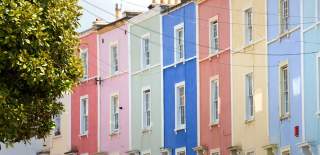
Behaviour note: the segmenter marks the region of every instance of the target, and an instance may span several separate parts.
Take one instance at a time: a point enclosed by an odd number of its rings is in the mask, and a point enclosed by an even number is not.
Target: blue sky
[[[82,31],[87,29],[91,27],[93,22],[97,17],[102,18],[108,22],[113,21],[114,19],[114,13],[115,4],[118,3],[119,5],[122,4],[122,11],[126,10],[129,11],[145,11],[152,0],[80,0],[79,3],[84,9],[83,10],[83,14],[80,18],[80,25],[81,25],[78,31]],[[106,11],[102,11],[95,7],[96,6],[99,6],[97,7],[102,8]],[[87,2],[91,3],[95,6],[88,4]],[[108,12],[113,14],[113,15],[111,15],[105,12]]]

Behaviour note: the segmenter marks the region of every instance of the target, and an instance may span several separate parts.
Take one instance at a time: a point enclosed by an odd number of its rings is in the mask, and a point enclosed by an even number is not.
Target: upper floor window
[[[320,21],[320,0],[317,0],[317,7],[316,5],[317,9],[316,7],[317,12],[317,16],[319,21]]]
[[[114,73],[118,72],[119,68],[118,67],[118,48],[117,44],[115,44],[111,46],[111,54],[110,52],[111,60],[111,74],[116,74]]]
[[[214,124],[218,123],[219,119],[219,89],[218,80],[212,80],[210,84],[211,84],[211,123]]]
[[[220,155],[220,153],[218,152],[215,152],[211,153],[211,155]]]
[[[245,11],[245,42],[246,44],[250,44],[251,43],[253,38],[253,34],[251,33],[253,33],[252,18],[252,10],[251,8],[246,10]]]
[[[83,78],[84,80],[88,78],[88,49],[80,49],[80,58],[82,62],[84,74],[83,72]]]
[[[150,65],[150,41],[149,34],[148,36],[144,36],[142,39],[142,64],[143,68],[144,68]]]
[[[218,51],[219,49],[219,45],[218,38],[219,40],[218,36],[219,38],[218,27],[218,23],[216,19],[215,21],[211,21],[210,24],[210,53],[214,53]]]
[[[281,117],[286,117],[288,116],[290,111],[289,94],[289,89],[288,72],[288,65],[286,64],[280,67],[280,103]]]
[[[246,155],[255,155],[255,152],[253,151],[249,151],[251,152],[247,152]]]
[[[118,95],[115,95],[111,96],[111,133],[113,133],[118,132],[119,128],[119,99]]]
[[[249,73],[245,75],[245,88],[246,100],[245,98],[246,106],[246,120],[252,120],[254,117],[254,109],[253,92],[253,80],[252,73]]]
[[[182,24],[175,26],[175,38],[174,36],[175,44],[175,62],[179,62],[183,60],[184,58],[184,25]]]
[[[150,96],[151,98],[151,93],[150,89],[147,89],[143,91],[143,127],[144,129],[152,127],[151,126],[151,100]]]
[[[289,27],[289,0],[280,0],[280,32],[283,33],[287,31],[288,31]]]
[[[176,155],[186,155],[186,148],[177,148],[175,152],[176,152]]]
[[[177,84],[176,85],[176,106],[175,104],[176,110],[176,128],[177,130],[181,129],[185,129],[186,120],[185,113],[185,86],[184,82],[182,82]]]
[[[82,135],[86,135],[88,131],[88,97],[81,97],[80,100],[80,134]]]
[[[61,134],[61,117],[62,116],[58,115],[54,117],[55,128],[54,129],[54,136],[62,135]]]
[[[283,150],[281,151],[281,155],[291,155],[290,150],[288,149]]]

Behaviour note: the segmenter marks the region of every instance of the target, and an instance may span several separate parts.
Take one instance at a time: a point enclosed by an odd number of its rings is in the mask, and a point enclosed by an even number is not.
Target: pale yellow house
[[[267,68],[266,27],[267,23],[266,14],[266,0],[230,0],[231,6],[230,12],[231,14],[230,18],[231,32],[231,66],[232,112],[232,144],[229,148],[232,155],[239,153],[245,155],[266,155],[267,153],[264,148],[268,145],[268,103],[267,99],[268,95],[267,86]]]
[[[68,93],[62,98],[58,100],[63,103],[65,111],[59,116],[53,119],[56,123],[56,128],[54,129],[53,130],[51,135],[47,137],[45,143],[41,152],[41,155],[62,155],[68,152],[71,152],[68,154],[72,154],[71,147],[71,115],[71,97]]]

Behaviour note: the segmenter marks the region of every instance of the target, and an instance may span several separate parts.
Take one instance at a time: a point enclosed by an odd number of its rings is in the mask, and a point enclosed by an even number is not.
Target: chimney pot
[[[121,7],[120,9],[118,3],[116,3],[115,6],[115,15],[116,19],[122,18],[121,17]]]

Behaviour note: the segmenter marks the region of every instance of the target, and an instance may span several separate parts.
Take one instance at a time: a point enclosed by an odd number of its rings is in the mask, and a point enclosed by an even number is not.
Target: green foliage
[[[73,86],[77,83],[82,75],[81,62],[76,56],[76,48],[78,45],[78,36],[75,30],[79,25],[78,20],[80,13],[80,9],[77,4],[77,0],[0,0],[0,142],[9,145],[16,142],[28,142],[30,138],[34,137],[39,138],[45,138],[50,132],[54,125],[52,118],[63,111],[63,107],[62,103],[57,102],[57,98],[62,97],[63,93],[71,90]]]

